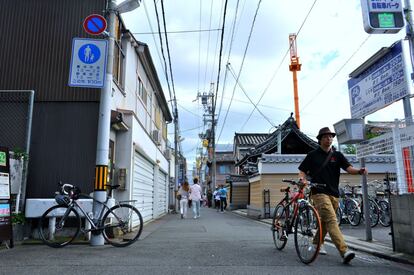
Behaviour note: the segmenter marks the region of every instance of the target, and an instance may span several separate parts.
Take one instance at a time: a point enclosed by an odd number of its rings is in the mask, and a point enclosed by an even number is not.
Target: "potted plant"
[[[20,241],[24,240],[25,231],[25,227],[26,219],[24,213],[19,212],[17,213],[12,213],[11,217],[13,232],[13,239],[16,241]]]

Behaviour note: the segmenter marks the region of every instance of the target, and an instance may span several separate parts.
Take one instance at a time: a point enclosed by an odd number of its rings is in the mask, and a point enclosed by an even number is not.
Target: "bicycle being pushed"
[[[279,191],[285,193],[284,198],[279,202],[275,208],[272,221],[272,233],[275,246],[278,250],[282,250],[285,246],[287,242],[289,234],[293,234],[296,251],[299,258],[303,263],[308,264],[312,262],[317,258],[322,240],[322,234],[320,217],[316,209],[310,203],[305,192],[305,184],[300,181],[289,180],[283,179],[282,181],[298,187],[298,191],[291,194],[290,187],[283,188]],[[307,186],[312,187],[321,187],[325,185],[308,182]]]
[[[56,193],[55,200],[57,205],[53,206],[44,212],[39,221],[39,234],[41,239],[46,245],[56,248],[66,246],[78,237],[80,230],[84,233],[103,234],[104,239],[110,244],[117,247],[122,247],[127,246],[137,241],[142,231],[143,225],[143,220],[141,214],[133,205],[128,204],[133,201],[120,201],[111,207],[107,204],[111,196],[108,196],[105,202],[98,201],[86,194],[82,194],[79,188],[73,185],[59,183],[60,190]],[[92,217],[91,213],[87,213],[77,201],[80,197],[92,199],[94,203],[100,204],[100,210],[97,217]],[[113,190],[119,187],[119,185],[107,185],[111,195]],[[81,215],[86,218],[82,223]],[[89,223],[90,227],[85,225]]]

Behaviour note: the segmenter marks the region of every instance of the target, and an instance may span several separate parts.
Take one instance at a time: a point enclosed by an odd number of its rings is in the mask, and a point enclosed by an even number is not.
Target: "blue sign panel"
[[[76,87],[102,88],[104,86],[106,71],[107,41],[108,40],[91,39],[73,38],[72,55],[69,80],[69,86]]]
[[[362,118],[408,95],[410,92],[408,81],[408,73],[406,66],[402,41],[399,41],[390,48],[390,51],[378,60],[359,75],[348,80],[349,97],[351,113],[351,118]]]

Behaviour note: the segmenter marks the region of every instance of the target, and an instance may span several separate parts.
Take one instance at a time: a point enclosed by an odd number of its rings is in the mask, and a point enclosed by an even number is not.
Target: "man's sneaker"
[[[348,264],[355,256],[355,253],[351,251],[347,250],[343,256],[343,262],[344,264]]]
[[[327,252],[324,246],[324,245],[323,243],[320,247],[319,254],[322,255],[327,255]]]

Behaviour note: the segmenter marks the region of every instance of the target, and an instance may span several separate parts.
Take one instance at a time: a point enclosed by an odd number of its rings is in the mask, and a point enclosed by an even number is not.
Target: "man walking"
[[[199,184],[198,183],[198,179],[194,177],[193,182],[194,183],[190,188],[190,198],[192,201],[192,207],[194,215],[194,219],[196,219],[200,217],[200,202],[201,198],[202,190]]]
[[[313,182],[324,185],[325,187],[311,188],[311,198],[320,216],[322,225],[322,244],[319,253],[323,255],[327,254],[323,246],[325,236],[328,233],[343,259],[343,263],[349,263],[355,257],[355,253],[349,250],[345,242],[336,220],[336,211],[339,205],[339,181],[341,168],[349,173],[354,175],[359,174],[367,174],[366,168],[357,169],[352,166],[341,152],[336,152],[332,146],[332,140],[337,135],[329,130],[328,126],[320,129],[317,137],[318,141],[319,147],[307,155],[299,167],[299,177],[302,182],[306,184],[309,179]]]

